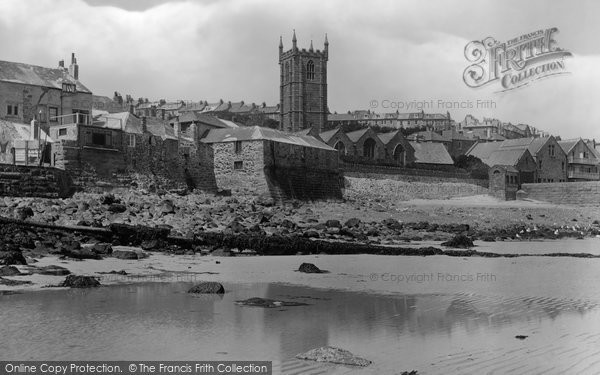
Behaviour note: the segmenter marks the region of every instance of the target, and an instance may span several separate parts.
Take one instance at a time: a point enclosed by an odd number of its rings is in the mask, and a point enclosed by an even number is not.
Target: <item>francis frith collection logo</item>
[[[558,47],[558,44],[554,38],[558,32],[558,28],[554,27],[543,30],[539,30],[523,35],[502,43],[491,37],[486,38],[480,41],[471,41],[465,48],[464,54],[467,60],[472,64],[467,67],[463,74],[463,80],[467,86],[477,88],[497,81],[501,87],[500,91],[506,91],[522,87],[542,78],[569,73],[566,69],[564,59],[573,55],[570,52]]]

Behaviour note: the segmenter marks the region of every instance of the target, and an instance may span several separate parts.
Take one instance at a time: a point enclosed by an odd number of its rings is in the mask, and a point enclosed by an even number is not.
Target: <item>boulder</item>
[[[471,238],[465,235],[460,234],[455,236],[450,240],[445,242],[444,241],[441,245],[443,246],[457,248],[468,248],[475,247]]]
[[[339,220],[331,219],[329,220],[327,220],[325,224],[328,228],[341,228],[341,224]]]
[[[366,359],[357,356],[346,350],[334,347],[328,346],[314,349],[304,353],[296,355],[296,358],[300,359],[339,364],[364,367],[369,366],[372,362]]]
[[[121,213],[126,211],[127,209],[127,208],[124,204],[118,203],[113,203],[109,205],[108,210],[109,212],[116,213]]]
[[[345,226],[350,228],[357,227],[360,225],[361,221],[360,219],[356,218],[351,218],[345,222]]]
[[[91,249],[94,253],[99,254],[105,255],[109,255],[113,252],[111,243],[97,243],[93,245]]]
[[[17,219],[23,221],[29,218],[34,216],[34,213],[31,207],[20,207],[15,210],[15,215]]]
[[[18,280],[6,279],[2,277],[0,277],[0,285],[11,286],[16,286],[28,284],[32,284],[32,282],[30,281],[24,281]]]
[[[62,283],[58,285],[59,287],[82,288],[86,288],[97,287],[101,285],[99,281],[95,278],[91,276],[72,275],[68,275]]]
[[[399,230],[403,228],[403,226],[398,220],[391,218],[387,218],[382,221],[383,224],[390,229]]]
[[[299,268],[298,271],[304,273],[325,273],[315,265],[311,263],[302,263]]]
[[[138,253],[132,250],[124,250],[118,249],[120,250],[113,250],[112,255],[114,257],[119,259],[128,260],[135,260],[139,259]]]
[[[0,265],[25,265],[27,264],[26,260],[22,254],[21,252],[15,251],[9,251],[7,252],[0,252]]]
[[[17,267],[12,266],[2,266],[4,267],[0,267],[0,276],[18,276],[23,274],[16,268]]]
[[[159,211],[162,215],[166,215],[170,214],[175,213],[175,206],[172,200],[168,199],[165,199],[160,203],[159,207]]]
[[[236,303],[245,306],[259,307],[268,308],[284,307],[295,306],[305,306],[309,304],[299,302],[295,302],[275,300],[256,297],[254,297],[246,300],[242,300],[236,301]]]
[[[70,275],[71,273],[69,270],[63,267],[55,265],[51,265],[43,267],[42,267],[32,271],[32,272],[43,275],[64,276]]]
[[[225,291],[223,285],[217,282],[204,282],[195,285],[188,290],[188,293],[201,294],[223,294]]]

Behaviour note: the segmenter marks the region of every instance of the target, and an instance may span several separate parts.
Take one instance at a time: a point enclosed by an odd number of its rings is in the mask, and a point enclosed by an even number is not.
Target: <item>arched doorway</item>
[[[400,144],[398,144],[395,148],[393,154],[393,159],[398,162],[400,162],[403,166],[405,163],[405,151],[404,147]]]
[[[374,159],[375,157],[375,151],[376,143],[372,138],[368,138],[364,143],[363,146],[363,156],[367,158]]]
[[[337,151],[338,150],[339,155],[346,155],[346,149],[345,145],[342,141],[338,141],[335,145],[334,147]]]

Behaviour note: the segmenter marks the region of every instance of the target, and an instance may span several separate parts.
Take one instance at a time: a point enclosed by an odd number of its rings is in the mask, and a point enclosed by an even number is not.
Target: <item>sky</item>
[[[578,137],[600,139],[600,44],[596,40],[600,32],[600,1],[514,0],[396,0],[392,1],[310,0],[0,0],[0,42],[4,47],[0,59],[53,67],[62,59],[69,61],[72,51],[77,56],[81,81],[96,94],[111,96],[116,91],[138,98],[177,100],[240,101],[273,104],[279,103],[278,44],[282,35],[285,50],[291,48],[292,29],[296,30],[299,48],[308,48],[312,39],[315,49],[322,49],[326,32],[329,40],[328,97],[330,111],[341,113],[356,109],[372,109],[378,112],[411,112],[418,105],[428,112],[447,113],[459,122],[469,113],[479,118],[490,117],[513,123],[526,123],[566,139]],[[567,74],[536,81],[523,88],[503,92],[497,83],[478,88],[468,87],[463,81],[463,72],[469,64],[464,55],[465,46],[472,41],[492,37],[503,42],[537,30],[558,27],[559,33],[555,36],[558,46],[573,54],[564,61]]]

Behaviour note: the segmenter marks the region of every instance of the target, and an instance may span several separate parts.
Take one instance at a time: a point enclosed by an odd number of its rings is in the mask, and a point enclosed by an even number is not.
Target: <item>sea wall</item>
[[[544,183],[522,184],[521,190],[523,190],[524,194],[519,193],[517,197],[523,197],[531,199],[560,204],[589,205],[600,205],[600,181],[591,181],[587,182],[573,182],[551,183]]]

